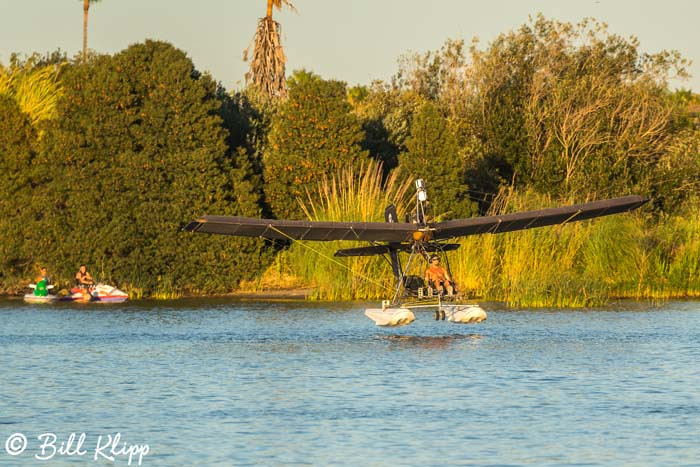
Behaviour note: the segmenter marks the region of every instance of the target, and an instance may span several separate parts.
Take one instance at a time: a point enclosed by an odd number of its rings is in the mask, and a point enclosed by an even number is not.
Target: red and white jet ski
[[[64,300],[83,301],[95,301],[115,303],[123,302],[129,299],[128,294],[112,286],[100,283],[88,288],[75,287],[70,290],[70,294],[63,298]]]

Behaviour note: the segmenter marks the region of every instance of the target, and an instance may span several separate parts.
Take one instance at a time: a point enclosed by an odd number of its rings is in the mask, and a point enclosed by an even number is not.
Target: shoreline
[[[176,297],[130,297],[129,301],[137,302],[144,300],[162,301],[167,300],[180,300],[229,298],[241,300],[262,301],[299,301],[322,302],[329,300],[309,298],[314,289],[312,286],[286,289],[271,289],[258,291],[240,290],[220,294],[184,295]],[[621,303],[630,302],[642,302],[656,304],[674,301],[700,301],[700,296],[691,294],[682,296],[656,297],[629,297],[613,296],[609,297],[606,305],[575,307],[559,307],[555,306],[547,307],[505,307],[517,309],[577,309],[590,310]],[[24,294],[6,293],[0,293],[0,299],[15,300],[23,300]],[[497,300],[480,300],[476,297],[470,300],[490,304],[497,303],[506,304]],[[373,300],[358,299],[358,301],[377,301]]]
[[[291,300],[308,300],[309,295],[313,288],[294,288],[292,289],[280,289],[257,291],[243,291],[241,290],[221,295],[214,295],[216,296],[240,298],[241,299],[250,299]]]
[[[311,288],[294,288],[290,289],[280,289],[257,291],[243,290],[239,290],[227,293],[219,294],[188,295],[184,295],[174,298],[167,298],[176,300],[181,299],[206,298],[234,298],[246,300],[300,300],[305,301],[309,300],[309,295],[315,289]],[[20,293],[6,293],[0,293],[0,298],[9,299],[23,299],[24,294]],[[129,297],[129,301],[150,300],[165,300],[162,298],[150,297],[134,298]]]

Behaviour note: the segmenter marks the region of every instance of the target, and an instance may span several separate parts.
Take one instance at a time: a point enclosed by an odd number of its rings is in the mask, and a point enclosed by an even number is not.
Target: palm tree
[[[83,0],[83,48],[82,52],[83,62],[87,61],[86,60],[87,54],[87,40],[88,18],[88,14],[89,8],[91,3],[95,3],[101,0]]]
[[[262,90],[267,96],[286,98],[286,89],[285,70],[286,58],[281,43],[280,35],[281,28],[280,24],[272,19],[273,6],[280,10],[283,4],[287,5],[292,11],[297,11],[289,0],[267,0],[266,16],[259,19],[257,28],[254,38],[253,52],[250,70],[246,75],[246,83],[251,83]],[[244,61],[248,60],[249,47],[244,53]]]

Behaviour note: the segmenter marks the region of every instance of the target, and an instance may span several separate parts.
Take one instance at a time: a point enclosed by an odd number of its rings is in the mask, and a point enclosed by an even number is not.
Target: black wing
[[[552,208],[495,216],[468,218],[438,223],[433,238],[439,240],[465,236],[489,233],[500,233],[578,221],[630,211],[636,209],[649,200],[639,196],[627,196],[619,198],[610,199],[563,207]]]
[[[184,230],[193,232],[276,239],[313,240],[317,241],[352,240],[392,242],[401,242],[408,241],[412,238],[412,234],[417,228],[416,224],[404,223],[372,222],[327,222],[259,219],[240,217],[216,216],[205,216],[187,224]]]
[[[408,243],[403,243],[399,244],[395,243],[390,244],[376,245],[366,247],[362,247],[337,250],[333,255],[337,257],[362,256],[371,256],[387,254],[393,251],[411,252],[412,245]],[[424,250],[429,253],[438,252],[453,251],[460,247],[460,244],[442,243],[429,243],[425,245]]]
[[[430,224],[425,228],[409,223],[369,222],[326,222],[260,219],[241,217],[217,216],[204,216],[189,223],[183,230],[194,232],[274,239],[313,240],[317,241],[352,240],[383,242],[410,242],[413,238],[413,232],[431,230],[433,240],[443,240],[457,237],[489,233],[499,233],[584,220],[634,210],[649,200],[638,196],[626,196],[626,197],[604,200],[564,207],[552,208],[496,216],[478,217]]]

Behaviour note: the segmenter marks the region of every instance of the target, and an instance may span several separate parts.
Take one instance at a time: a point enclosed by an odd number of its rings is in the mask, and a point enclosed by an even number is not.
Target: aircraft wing
[[[390,253],[392,250],[397,251],[410,252],[412,247],[410,243],[393,243],[385,245],[375,245],[366,247],[362,247],[337,250],[333,255],[337,257],[362,256],[372,256],[386,254]],[[438,252],[453,251],[460,247],[460,244],[446,243],[437,244],[437,243],[426,244],[424,250],[429,253]]]
[[[351,240],[391,242],[401,242],[408,241],[412,238],[412,234],[417,228],[415,224],[405,223],[370,222],[326,222],[291,220],[276,220],[221,216],[204,216],[189,223],[183,230],[193,232],[276,239],[313,240],[318,241]]]
[[[204,216],[189,223],[183,230],[192,232],[275,239],[312,240],[316,241],[353,240],[383,242],[410,242],[413,238],[413,233],[420,230],[428,230],[432,232],[432,240],[443,240],[457,237],[490,233],[500,233],[577,221],[629,211],[637,208],[649,200],[638,196],[627,196],[619,198],[597,201],[576,205],[501,215],[461,219],[431,224],[425,229],[411,223],[369,222],[336,222],[260,219],[241,217],[219,216]]]
[[[552,208],[494,216],[478,217],[448,221],[436,224],[436,230],[432,237],[437,240],[441,240],[464,236],[492,233],[500,233],[578,221],[635,210],[649,200],[639,196],[627,196],[618,198],[597,201],[562,207]]]

